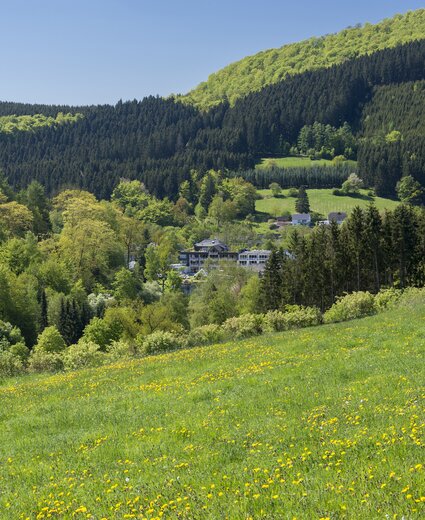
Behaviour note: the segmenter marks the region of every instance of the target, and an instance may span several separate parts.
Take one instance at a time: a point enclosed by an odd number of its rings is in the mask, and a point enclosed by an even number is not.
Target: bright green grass
[[[338,211],[349,212],[356,206],[367,207],[373,200],[377,208],[381,211],[385,209],[392,210],[397,206],[398,202],[393,200],[376,197],[373,199],[367,196],[367,190],[360,190],[364,198],[360,198],[347,196],[336,196],[332,194],[333,189],[311,189],[307,191],[309,198],[311,210],[322,214],[326,217],[330,211]],[[256,201],[256,211],[270,214],[272,216],[278,216],[286,211],[293,213],[295,212],[295,203],[296,199],[292,197],[288,197],[288,190],[283,190],[284,198],[274,198],[269,190],[258,190],[258,193],[265,198]]]
[[[281,168],[302,167],[311,167],[316,166],[333,165],[332,161],[324,159],[316,160],[312,160],[308,157],[283,157],[279,158],[263,158],[260,163],[256,165],[256,168],[261,169],[269,168],[273,166]],[[350,161],[350,163],[355,163],[355,161]]]
[[[0,519],[40,518],[160,518],[212,519],[320,519],[423,518],[425,493],[424,464],[425,303],[410,306],[362,320],[260,337],[244,341],[195,349],[64,375],[27,377],[0,385]]]

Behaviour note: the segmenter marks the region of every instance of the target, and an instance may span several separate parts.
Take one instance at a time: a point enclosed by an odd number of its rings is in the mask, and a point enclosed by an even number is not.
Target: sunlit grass
[[[393,200],[379,197],[373,197],[368,196],[368,190],[360,190],[361,197],[345,196],[337,196],[332,194],[333,189],[311,189],[307,191],[311,210],[320,213],[326,217],[329,212],[335,212],[339,211],[348,213],[356,206],[367,207],[372,201],[381,212],[386,209],[392,210],[397,206],[398,202]],[[273,197],[270,190],[258,190],[258,192],[263,198],[256,201],[256,210],[260,212],[267,213],[273,217],[278,216],[287,211],[294,214],[296,198],[288,196],[289,190],[283,190],[282,197]]]
[[[362,320],[283,333],[215,346],[199,348],[96,369],[51,376],[31,376],[5,381],[0,388],[0,519],[94,518],[281,519],[320,519],[423,518],[425,498],[424,460],[425,306],[421,303]]]

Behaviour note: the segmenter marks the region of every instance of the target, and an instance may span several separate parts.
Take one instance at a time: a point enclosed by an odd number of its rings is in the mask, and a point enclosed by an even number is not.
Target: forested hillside
[[[376,52],[331,67],[299,74],[250,94],[231,107],[227,101],[205,112],[171,98],[148,97],[141,101],[119,102],[114,106],[62,107],[0,103],[0,121],[13,121],[20,131],[0,132],[0,166],[15,189],[23,188],[35,179],[42,183],[50,195],[67,186],[87,189],[102,198],[108,198],[121,178],[142,180],[154,196],[177,199],[180,183],[190,179],[192,169],[202,172],[213,169],[245,175],[252,179],[252,167],[263,157],[301,153],[319,158],[358,159],[359,174],[380,196],[395,196],[396,184],[403,174],[409,174],[425,186],[425,151],[423,126],[425,65],[425,39]],[[25,126],[26,121],[56,121],[62,113],[68,114],[69,124],[40,124]],[[329,187],[328,180],[318,187]]]
[[[361,133],[364,137],[359,148],[359,167],[365,182],[376,187],[377,191],[384,195],[391,195],[391,188],[402,175],[411,175],[425,186],[425,81],[420,81],[397,85],[391,85],[377,88],[370,103],[366,105],[363,115]]]
[[[183,98],[185,102],[193,104],[203,109],[207,109],[225,100],[233,104],[240,98],[252,92],[258,91],[268,85],[280,82],[288,76],[338,64],[356,57],[370,54],[379,50],[395,47],[401,44],[425,38],[425,8],[385,20],[375,25],[367,24],[346,29],[341,32],[286,45],[278,49],[271,49],[240,60],[209,76],[208,80],[202,83]],[[284,31],[284,22],[281,27]]]

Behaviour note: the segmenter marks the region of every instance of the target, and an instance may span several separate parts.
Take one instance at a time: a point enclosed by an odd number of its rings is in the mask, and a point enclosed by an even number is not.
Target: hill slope
[[[0,489],[0,515],[1,519],[34,518],[190,518],[379,518],[392,517],[420,518],[425,506],[423,457],[424,445],[424,399],[425,303],[417,300],[409,306],[359,321],[297,331],[216,346],[200,348],[89,371],[11,381],[0,386]]]
[[[409,42],[418,39],[423,39],[425,34],[425,8],[384,20],[377,25],[366,24],[362,27],[349,28],[340,32],[287,45],[280,48],[267,50],[240,60],[209,76],[207,80],[186,95],[182,99],[203,109],[209,108],[227,99],[232,105],[239,98],[264,87],[282,81],[287,76],[338,64],[353,58]]]

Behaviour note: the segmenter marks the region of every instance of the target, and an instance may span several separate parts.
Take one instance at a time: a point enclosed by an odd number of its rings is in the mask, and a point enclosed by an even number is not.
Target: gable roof
[[[292,217],[293,221],[294,219],[301,220],[307,220],[311,219],[311,217],[309,213],[305,213],[307,214],[293,214]]]
[[[330,212],[328,215],[328,219],[329,221],[334,220],[344,220],[346,217],[347,219],[347,213],[343,212]]]

